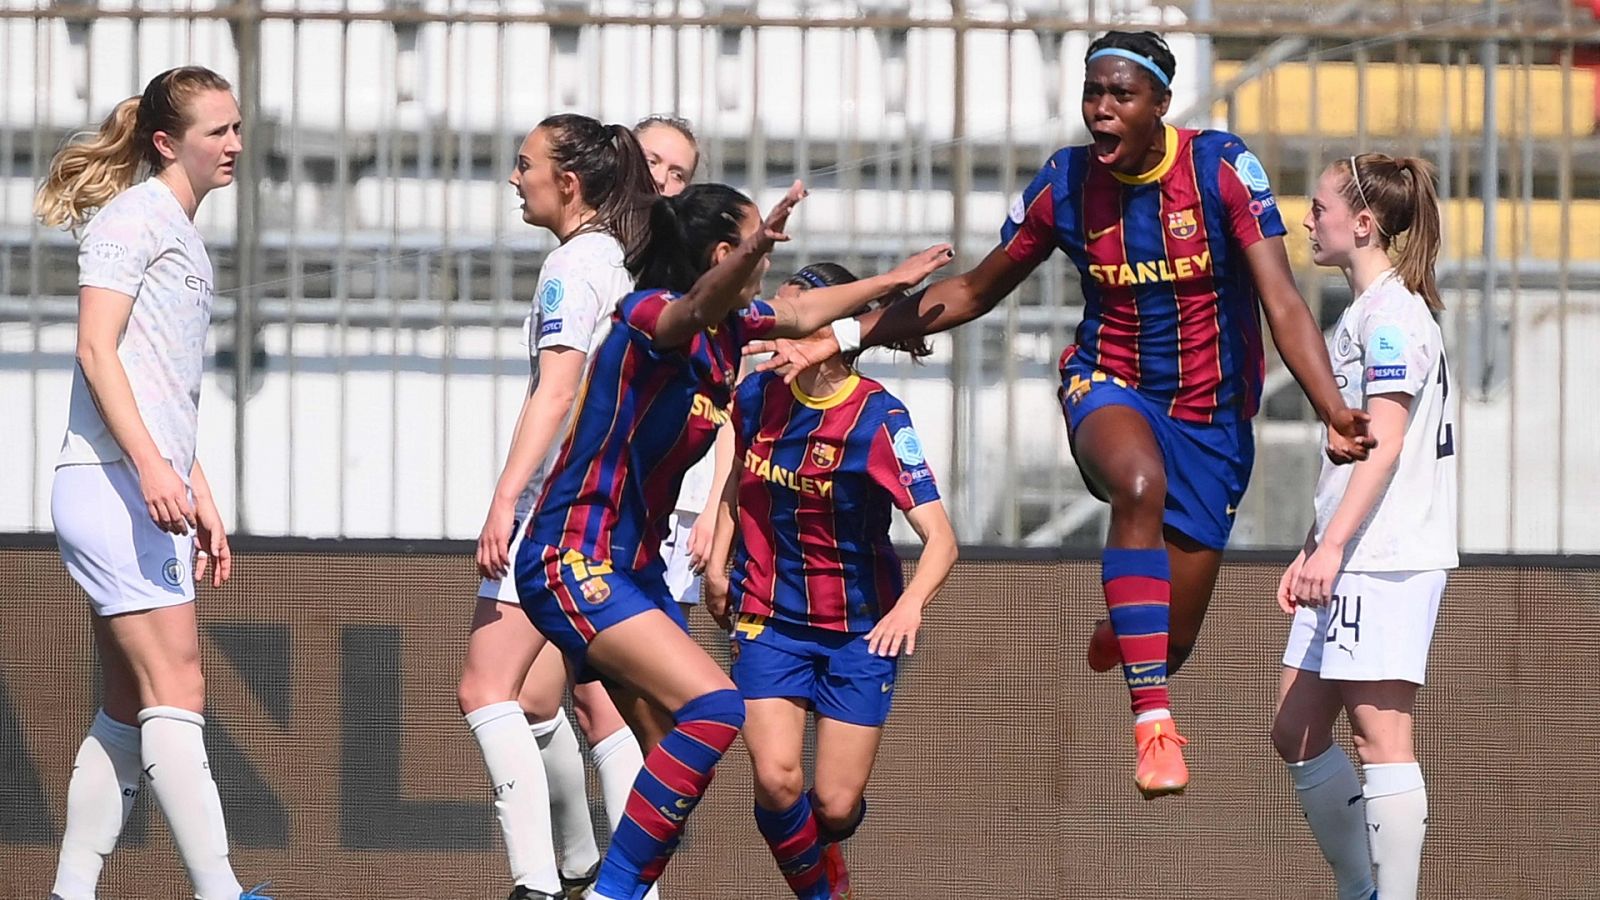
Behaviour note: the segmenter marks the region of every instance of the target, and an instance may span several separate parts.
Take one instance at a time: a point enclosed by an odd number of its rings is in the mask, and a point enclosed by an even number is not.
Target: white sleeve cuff
[[[859,319],[853,318],[847,318],[833,322],[831,327],[841,353],[850,353],[861,349],[861,327]]]

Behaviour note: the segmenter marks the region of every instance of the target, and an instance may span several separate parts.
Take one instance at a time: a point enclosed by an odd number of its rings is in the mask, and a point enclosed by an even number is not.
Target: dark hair
[[[1166,42],[1159,34],[1150,31],[1130,32],[1113,30],[1107,32],[1091,43],[1086,53],[1085,62],[1097,52],[1107,49],[1116,49],[1128,51],[1147,59],[1165,74],[1169,83],[1176,75],[1176,60]],[[1170,93],[1170,86],[1162,84],[1154,75],[1141,67],[1141,71],[1159,93]]]
[[[651,203],[657,192],[642,151],[633,132],[623,125],[604,125],[593,118],[576,114],[559,114],[546,117],[537,127],[547,132],[550,155],[558,170],[577,175],[583,200],[597,215],[583,230],[602,230],[617,239],[624,249],[626,268],[637,276],[650,240]]]
[[[785,281],[806,290],[852,283],[858,280],[857,276],[841,264],[830,262],[821,262],[807,265]],[[884,345],[886,349],[908,353],[914,361],[919,361],[933,352],[924,335],[904,339]],[[909,299],[902,293],[898,292],[870,302],[854,314],[859,315],[895,302],[900,302]],[[865,348],[850,352],[843,357],[846,364],[853,366]]]
[[[685,294],[711,267],[711,253],[720,242],[738,246],[741,238],[740,228],[744,215],[759,215],[753,202],[741,192],[725,184],[710,183],[692,185],[673,198],[657,196],[650,210],[650,241],[645,249],[642,267],[637,280],[639,289],[665,289]]]
[[[47,176],[35,198],[34,213],[46,226],[78,228],[97,210],[134,183],[144,169],[157,173],[168,164],[154,145],[155,133],[164,132],[178,138],[193,121],[192,104],[196,97],[208,91],[232,91],[229,82],[211,70],[196,66],[169,69],[150,80],[142,94],[120,101],[96,133],[67,145],[52,158]]]
[[[1429,308],[1437,311],[1444,308],[1434,272],[1441,241],[1441,217],[1434,179],[1435,167],[1428,161],[1414,157],[1393,157],[1380,153],[1363,153],[1334,163],[1347,177],[1341,195],[1354,213],[1367,209],[1374,219],[1382,246],[1387,251],[1404,234],[1405,240],[1399,243],[1395,261],[1395,271],[1408,290],[1422,296]]]
[[[681,117],[664,114],[652,114],[639,120],[633,128],[634,135],[641,135],[651,128],[659,126],[670,128],[677,131],[695,148],[695,162],[688,174],[688,181],[692,179],[700,161],[700,153],[698,141],[689,120]]]

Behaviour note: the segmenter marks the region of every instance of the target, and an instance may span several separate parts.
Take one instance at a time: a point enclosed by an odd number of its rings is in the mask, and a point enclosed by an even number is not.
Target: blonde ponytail
[[[100,208],[139,180],[146,170],[157,172],[167,163],[155,146],[154,137],[160,131],[178,139],[193,122],[191,107],[196,97],[207,91],[232,91],[229,82],[211,70],[196,65],[168,70],[149,81],[142,95],[129,98],[119,103],[96,133],[72,142],[53,157],[47,177],[35,196],[34,213],[46,226],[79,229]]]
[[[1403,244],[1397,248],[1396,272],[1408,289],[1422,296],[1431,310],[1438,311],[1445,308],[1435,277],[1435,268],[1442,239],[1439,203],[1434,178],[1434,165],[1424,160],[1413,157],[1402,157],[1395,160],[1398,167],[1409,177],[1410,203],[1414,213]]]
[[[1385,251],[1393,249],[1396,273],[1408,289],[1422,297],[1430,309],[1437,311],[1445,308],[1436,282],[1435,267],[1441,244],[1441,218],[1433,164],[1417,157],[1393,157],[1379,153],[1362,153],[1333,164],[1349,174],[1341,195],[1353,211],[1370,210]]]
[[[80,228],[94,212],[137,181],[146,162],[146,154],[137,141],[139,110],[142,97],[134,96],[120,102],[96,132],[83,139],[76,139],[57,153],[51,162],[47,177],[35,196],[33,213],[48,227]]]

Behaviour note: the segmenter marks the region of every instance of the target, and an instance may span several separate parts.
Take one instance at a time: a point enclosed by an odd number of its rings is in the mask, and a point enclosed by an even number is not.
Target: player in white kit
[[[594,843],[582,752],[561,704],[569,680],[561,653],[548,645],[539,654],[518,699],[531,722],[545,769],[557,842],[562,848],[563,882],[571,896],[578,896],[597,870],[598,853]],[[571,685],[577,720],[587,742],[599,782],[609,825],[614,828],[621,818],[644,758],[638,740],[616,709],[604,686],[597,681]],[[653,116],[640,121],[633,129],[656,190],[667,196],[677,195],[691,182],[699,161],[698,147],[688,122],[673,117]],[[684,585],[679,596],[699,595],[699,581],[688,568],[687,542],[681,565],[693,583]],[[511,602],[516,602],[514,584],[505,583]],[[731,439],[723,462],[731,467]],[[658,895],[653,887],[647,897],[653,900]],[[709,466],[712,458],[701,461]]]
[[[526,709],[520,698],[545,641],[522,611],[508,569],[548,467],[577,402],[588,357],[609,331],[613,305],[634,287],[634,269],[649,238],[649,206],[656,192],[638,142],[629,129],[576,115],[556,115],[541,122],[522,143],[510,182],[521,200],[524,221],[550,230],[560,242],[541,267],[534,305],[525,326],[532,367],[529,389],[478,545],[477,564],[483,576],[458,692],[459,706],[483,754],[494,791],[496,814],[504,835],[514,883],[511,898],[559,898],[584,884],[599,861],[585,798],[554,810],[557,819],[581,819],[580,825],[565,830],[560,868],[554,854],[551,798],[539,745],[553,739],[559,725],[577,750],[557,698],[549,710]],[[558,674],[561,654],[549,653]]]
[[[162,809],[198,899],[225,900],[263,896],[242,891],[231,866],[222,808],[203,742],[204,688],[195,608],[195,585],[209,573],[214,588],[228,579],[232,565],[225,529],[195,451],[201,381],[214,287],[212,264],[192,218],[208,192],[231,184],[241,145],[239,109],[227,81],[205,68],[185,67],[158,74],[140,95],[120,102],[96,133],[59,151],[35,200],[35,212],[45,225],[80,232],[77,348],[67,427],[52,489],[51,514],[64,564],[88,596],[103,682],[102,704],[77,755],[67,796],[67,819],[52,896],[64,900],[92,900],[105,857],[113,850],[144,777]]]
[[[1427,813],[1426,790],[1412,742],[1414,700],[1421,685],[1447,571],[1457,565],[1456,464],[1450,376],[1440,328],[1431,314],[1443,307],[1433,273],[1440,241],[1440,218],[1431,165],[1423,160],[1368,153],[1335,162],[1321,175],[1306,222],[1316,263],[1343,269],[1354,297],[1328,341],[1336,379],[1347,405],[1365,407],[1376,446],[1367,460],[1346,467],[1324,462],[1315,493],[1315,523],[1300,554],[1283,574],[1276,597],[1282,610],[1293,615],[1272,734],[1274,747],[1287,764],[1306,818],[1336,876],[1340,900],[1415,899]],[[1349,758],[1332,740],[1332,727],[1342,709],[1349,718],[1364,777],[1359,780]]]

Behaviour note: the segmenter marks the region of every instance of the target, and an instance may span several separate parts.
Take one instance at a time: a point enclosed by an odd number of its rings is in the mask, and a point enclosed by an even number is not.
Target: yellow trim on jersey
[[[802,404],[813,409],[824,410],[830,409],[844,403],[858,386],[861,380],[859,375],[852,373],[836,391],[824,397],[813,397],[803,391],[798,382],[791,382],[790,386],[793,396]]]
[[[1150,184],[1156,182],[1171,170],[1177,161],[1179,140],[1177,129],[1169,124],[1165,124],[1165,147],[1164,156],[1160,163],[1149,171],[1135,176],[1128,176],[1111,169],[1111,174],[1122,183],[1132,185]]]

